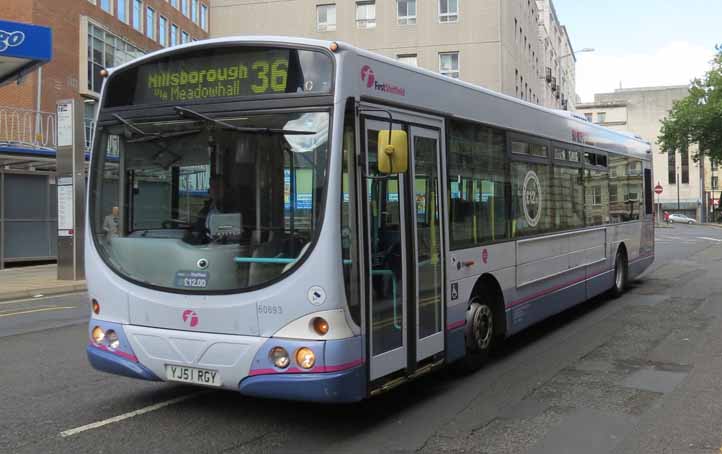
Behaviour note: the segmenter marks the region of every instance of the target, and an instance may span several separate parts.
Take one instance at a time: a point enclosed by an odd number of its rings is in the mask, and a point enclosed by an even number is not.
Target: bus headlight
[[[116,332],[112,330],[108,330],[105,335],[109,348],[116,349],[119,347],[120,343],[119,338]]]
[[[104,338],[105,338],[105,334],[103,330],[99,326],[95,326],[92,331],[91,336],[93,340],[96,344],[100,344],[102,343]]]
[[[269,358],[271,361],[277,368],[284,369],[289,365],[290,361],[288,353],[283,347],[274,347],[269,354]]]
[[[296,361],[299,366],[305,369],[310,369],[314,366],[315,362],[315,354],[311,349],[304,347],[301,348],[296,351]]]

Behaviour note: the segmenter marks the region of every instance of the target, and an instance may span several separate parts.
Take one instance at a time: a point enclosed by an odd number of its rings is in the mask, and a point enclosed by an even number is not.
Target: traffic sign
[[[655,187],[654,190],[657,195],[659,195],[663,193],[663,188],[659,182],[658,183]]]

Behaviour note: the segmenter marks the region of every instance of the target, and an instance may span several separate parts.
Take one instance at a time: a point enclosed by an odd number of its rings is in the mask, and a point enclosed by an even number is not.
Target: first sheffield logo
[[[24,42],[25,38],[25,34],[21,31],[9,32],[2,30],[0,30],[0,52],[3,52],[10,47],[15,47],[20,45]]]
[[[382,83],[377,80],[374,72],[372,68],[368,65],[364,65],[361,70],[361,80],[366,83],[367,88],[372,88],[375,90],[392,94],[401,96],[405,96],[405,88],[399,87],[395,85],[386,83]]]

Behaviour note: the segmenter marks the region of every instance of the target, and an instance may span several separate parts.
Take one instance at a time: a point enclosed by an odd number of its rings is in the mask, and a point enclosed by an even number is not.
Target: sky
[[[715,53],[715,44],[722,44],[722,0],[553,0],[560,22],[567,27],[574,49],[594,48],[595,52],[577,54],[577,92],[584,102],[592,101],[595,93],[611,92],[620,87],[626,88],[667,85],[684,85],[694,78],[703,76],[710,67],[710,63]]]

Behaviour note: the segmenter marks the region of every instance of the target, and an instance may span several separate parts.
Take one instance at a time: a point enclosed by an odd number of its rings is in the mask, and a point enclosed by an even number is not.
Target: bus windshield
[[[189,109],[176,108],[183,114],[178,120],[148,121],[128,121],[120,114],[113,115],[118,122],[98,129],[94,159],[94,177],[91,182],[91,228],[99,253],[116,272],[138,283],[179,291],[202,292],[229,292],[253,288],[273,281],[290,270],[307,253],[320,227],[328,158],[329,112],[280,113],[224,118],[197,114]]]

